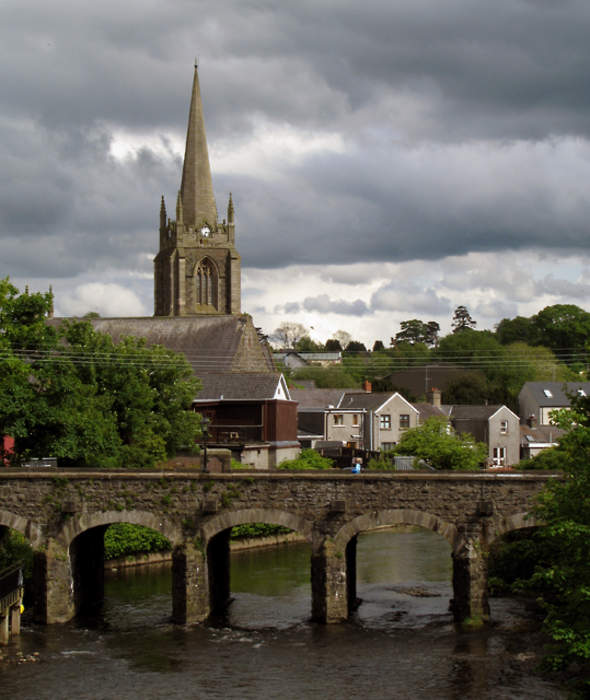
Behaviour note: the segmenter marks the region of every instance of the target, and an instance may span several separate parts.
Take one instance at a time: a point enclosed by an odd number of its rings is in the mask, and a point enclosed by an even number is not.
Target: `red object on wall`
[[[14,438],[7,436],[3,436],[2,440],[3,454],[12,453],[14,448]],[[2,461],[6,467],[7,461],[4,457]]]

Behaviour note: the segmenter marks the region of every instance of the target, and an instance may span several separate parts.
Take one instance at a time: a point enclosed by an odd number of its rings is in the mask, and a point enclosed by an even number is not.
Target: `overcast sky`
[[[153,258],[157,251],[160,196],[164,194],[171,213],[179,184],[194,60],[197,55],[218,211],[224,216],[230,190],[235,201],[237,245],[243,262],[242,306],[267,333],[286,320],[305,323],[319,341],[342,329],[368,344],[379,338],[387,344],[403,319],[436,320],[448,332],[454,307],[464,303],[481,328],[491,328],[503,317],[531,315],[550,303],[572,303],[590,309],[590,3],[586,0],[299,0],[128,0],[124,2],[0,0],[0,275],[36,290],[54,286],[57,314],[151,315],[153,311]]]

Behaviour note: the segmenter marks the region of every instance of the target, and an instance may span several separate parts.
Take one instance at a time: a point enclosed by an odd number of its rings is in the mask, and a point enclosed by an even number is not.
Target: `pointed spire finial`
[[[181,186],[181,192],[185,224],[190,227],[197,227],[204,221],[208,222],[210,226],[215,227],[217,223],[217,212],[212,182],[205,129],[197,66],[196,61],[187,132],[186,145]]]
[[[233,224],[234,222],[234,208],[232,196],[232,194],[230,191],[229,198],[227,214],[228,224]]]

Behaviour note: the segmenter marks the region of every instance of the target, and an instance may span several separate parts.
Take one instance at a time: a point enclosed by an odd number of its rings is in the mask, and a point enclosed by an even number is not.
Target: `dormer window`
[[[543,389],[543,394],[544,392],[545,397],[550,398],[554,397],[550,389]]]

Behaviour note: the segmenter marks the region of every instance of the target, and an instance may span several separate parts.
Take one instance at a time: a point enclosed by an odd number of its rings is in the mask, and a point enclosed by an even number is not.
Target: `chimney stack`
[[[363,390],[367,393],[371,393],[372,391],[372,385],[370,381],[366,380],[364,380],[363,383]]]
[[[536,416],[533,414],[531,414],[527,419],[527,423],[529,427],[533,428],[536,427]]]
[[[438,389],[433,387],[428,394],[428,402],[434,407],[441,408],[441,391]]]

